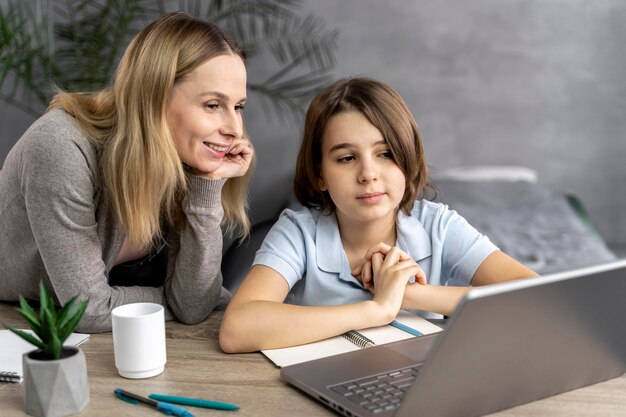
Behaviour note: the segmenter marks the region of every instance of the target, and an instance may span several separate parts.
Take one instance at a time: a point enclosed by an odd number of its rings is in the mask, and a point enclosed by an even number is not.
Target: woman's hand
[[[254,154],[254,150],[248,139],[244,138],[234,141],[227,153],[224,157],[220,166],[215,170],[204,175],[206,178],[213,179],[224,179],[238,177],[245,175],[249,168]]]
[[[392,247],[382,242],[381,242],[368,249],[364,258],[364,262],[352,270],[352,274],[361,281],[365,289],[374,292],[374,286],[372,268],[372,258],[374,254],[379,253],[385,258],[389,254],[392,249],[396,249],[399,253],[399,261],[412,260],[410,256],[396,247]],[[422,269],[418,266],[419,271],[415,276],[415,283],[423,285],[427,285],[427,279]]]

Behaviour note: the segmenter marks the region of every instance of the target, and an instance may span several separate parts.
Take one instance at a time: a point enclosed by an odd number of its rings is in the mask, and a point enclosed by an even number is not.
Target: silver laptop
[[[626,259],[611,263],[542,277],[510,282],[471,289],[452,316],[444,332],[364,349],[281,368],[281,378],[345,416],[475,416],[490,413],[605,380],[621,376],[626,370]]]

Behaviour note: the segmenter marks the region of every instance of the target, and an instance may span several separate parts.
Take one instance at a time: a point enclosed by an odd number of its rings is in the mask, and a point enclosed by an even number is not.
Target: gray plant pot
[[[24,389],[24,407],[27,414],[38,417],[60,417],[80,412],[87,404],[89,400],[89,389],[86,364],[84,353],[78,347],[64,347],[61,358],[57,360],[41,360],[41,350],[34,350],[23,355]]]

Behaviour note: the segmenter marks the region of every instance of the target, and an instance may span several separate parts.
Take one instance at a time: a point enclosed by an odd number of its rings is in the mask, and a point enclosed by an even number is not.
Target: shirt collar
[[[327,215],[320,215],[316,228],[316,248],[317,264],[319,268],[327,272],[331,272],[340,273],[343,249],[338,226],[335,214],[333,213]]]
[[[412,212],[409,216],[400,210],[397,217],[397,246],[408,254],[417,262],[431,256],[432,254],[432,245],[431,238],[418,218]]]
[[[316,250],[317,264],[319,268],[327,272],[342,273],[342,259],[343,249],[335,213],[329,215],[320,215],[316,228]],[[419,261],[432,255],[432,246],[430,237],[417,217],[412,214],[408,216],[400,211],[397,217],[397,246],[402,250],[409,254],[415,261]]]

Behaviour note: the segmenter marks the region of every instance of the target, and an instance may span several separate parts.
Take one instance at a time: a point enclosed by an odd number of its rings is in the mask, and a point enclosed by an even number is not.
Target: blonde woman
[[[166,306],[166,315],[186,323],[199,323],[229,294],[223,289],[220,268],[222,248],[222,224],[228,230],[247,234],[246,193],[254,152],[243,131],[242,111],[246,98],[245,53],[233,38],[211,23],[180,13],[168,13],[150,24],[135,37],[123,55],[112,86],[93,93],[57,93],[46,113],[29,128],[8,155],[0,175],[0,300],[38,299],[38,282],[43,281],[61,304],[76,294],[90,303],[78,329],[87,333],[111,330],[110,310],[119,305],[134,302],[154,302]]]

